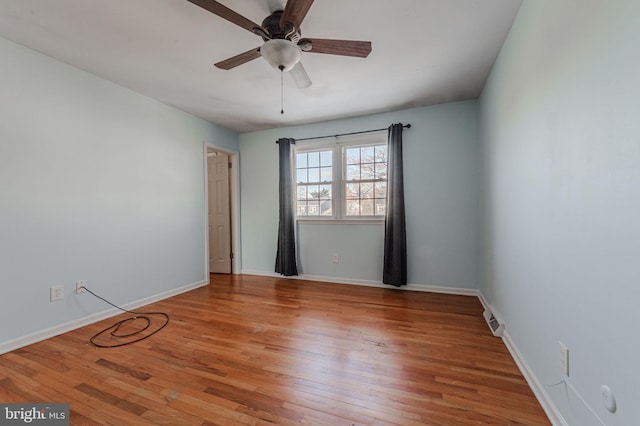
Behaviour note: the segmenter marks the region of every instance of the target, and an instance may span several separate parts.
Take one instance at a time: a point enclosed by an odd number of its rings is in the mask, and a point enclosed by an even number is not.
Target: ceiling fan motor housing
[[[262,26],[271,39],[287,39],[295,42],[301,37],[301,33],[299,29],[293,28],[282,28],[280,25],[281,17],[283,13],[282,9],[274,12],[263,20]],[[261,36],[265,42],[269,39],[264,34]]]

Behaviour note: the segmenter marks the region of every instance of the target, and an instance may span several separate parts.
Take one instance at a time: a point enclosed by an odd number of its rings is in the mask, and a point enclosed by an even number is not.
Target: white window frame
[[[344,191],[346,180],[346,148],[387,145],[387,135],[386,131],[350,136],[346,136],[323,140],[297,142],[293,148],[292,153],[294,188],[294,199],[296,203],[296,220],[300,222],[331,223],[347,222],[352,223],[384,223],[385,216],[346,216],[346,201]],[[297,216],[297,168],[296,159],[298,153],[321,151],[332,149],[332,160],[333,172],[331,185],[332,189],[332,216]]]
[[[312,220],[332,220],[335,216],[335,205],[336,190],[335,186],[336,174],[336,154],[334,146],[326,145],[305,144],[305,147],[298,147],[296,143],[292,150],[292,169],[294,185],[295,214],[297,219]],[[297,178],[297,155],[302,153],[313,152],[317,152],[320,151],[332,151],[332,171],[331,190],[332,196],[331,200],[332,206],[332,216],[327,215],[323,216],[319,215],[304,216],[298,216],[297,211],[298,211],[297,204],[298,199],[297,190],[298,185]],[[321,180],[317,184],[326,185]]]

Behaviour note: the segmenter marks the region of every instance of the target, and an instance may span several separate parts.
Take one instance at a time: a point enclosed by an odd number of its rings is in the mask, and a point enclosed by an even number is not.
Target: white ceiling
[[[177,108],[239,132],[258,130],[454,101],[477,98],[521,4],[520,0],[315,0],[301,27],[303,37],[365,40],[372,41],[372,53],[365,59],[309,53],[303,53],[302,62],[314,84],[306,89],[298,89],[290,78],[284,78],[285,115],[280,115],[280,73],[260,58],[228,71],[213,68],[214,63],[261,45],[261,38],[184,0],[0,0],[0,36],[8,39]],[[283,8],[286,0],[219,0],[225,5],[259,24],[272,11]]]

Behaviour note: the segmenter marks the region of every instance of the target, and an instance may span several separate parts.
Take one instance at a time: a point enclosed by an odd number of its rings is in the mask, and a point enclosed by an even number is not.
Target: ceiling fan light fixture
[[[301,52],[299,47],[294,43],[285,39],[272,39],[267,41],[266,41],[260,49],[260,52],[263,58],[273,67],[282,71],[289,71],[301,60]]]

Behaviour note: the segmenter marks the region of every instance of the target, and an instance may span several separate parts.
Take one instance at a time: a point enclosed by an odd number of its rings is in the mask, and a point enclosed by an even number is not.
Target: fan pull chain
[[[284,67],[282,66],[280,66],[281,76],[281,114],[284,114],[284,106],[283,108],[284,103],[283,86],[283,81]]]

